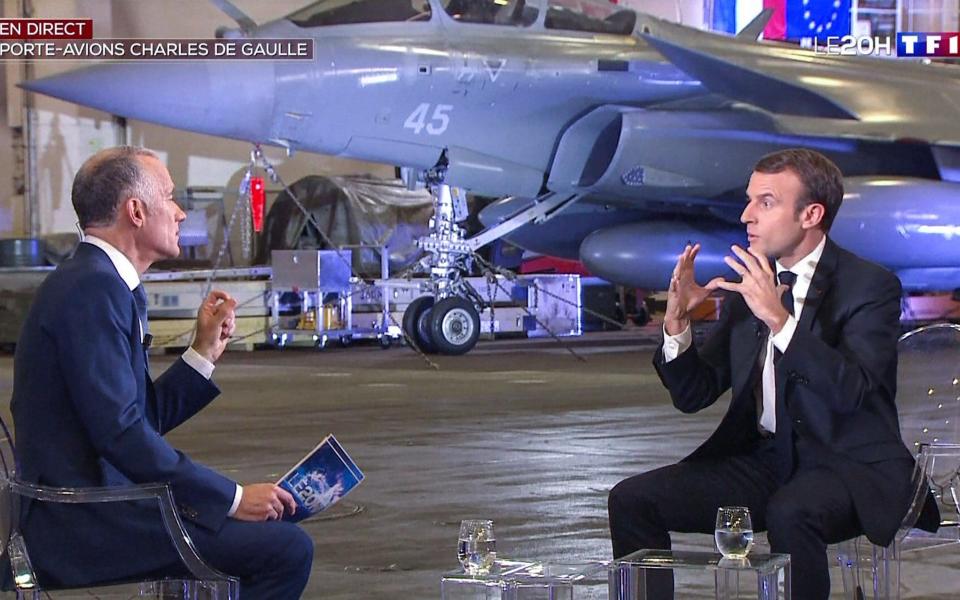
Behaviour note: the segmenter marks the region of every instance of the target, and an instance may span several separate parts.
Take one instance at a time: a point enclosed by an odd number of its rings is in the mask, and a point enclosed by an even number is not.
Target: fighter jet
[[[226,0],[216,1],[241,27],[218,32],[226,38],[313,38],[314,61],[241,62],[231,61],[108,64],[24,83],[27,89],[126,117],[197,132],[300,150],[398,165],[435,193],[432,234],[420,241],[430,259],[428,295],[410,305],[403,326],[421,348],[453,354],[469,351],[479,334],[478,298],[461,278],[476,248],[501,236],[532,251],[582,260],[593,273],[617,283],[649,289],[663,288],[682,245],[691,240],[702,244],[698,276],[730,274],[722,260],[731,243],[745,242],[739,218],[752,165],[765,153],[785,147],[812,147],[832,157],[845,172],[847,196],[831,233],[840,244],[897,272],[907,289],[955,289],[960,280],[960,69],[946,65],[817,54],[794,46],[756,40],[760,20],[735,37],[700,31],[602,3],[566,0],[325,0],[259,26]],[[467,240],[458,224],[465,216],[457,190],[504,198],[481,212],[487,230]]]

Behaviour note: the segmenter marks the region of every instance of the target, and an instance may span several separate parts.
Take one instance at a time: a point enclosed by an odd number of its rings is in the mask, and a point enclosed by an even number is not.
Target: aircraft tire
[[[635,325],[640,326],[647,325],[651,321],[651,317],[649,311],[645,306],[641,306],[633,316],[632,319]]]
[[[435,353],[436,349],[429,335],[429,321],[424,322],[424,314],[429,315],[430,311],[434,304],[434,298],[430,296],[421,296],[409,304],[403,315],[402,324],[403,330],[407,337],[422,351],[426,353]]]
[[[433,344],[439,353],[449,355],[463,355],[474,347],[479,337],[480,329],[480,320],[479,315],[472,302],[464,298],[458,297],[448,297],[435,304],[430,312],[430,331]]]

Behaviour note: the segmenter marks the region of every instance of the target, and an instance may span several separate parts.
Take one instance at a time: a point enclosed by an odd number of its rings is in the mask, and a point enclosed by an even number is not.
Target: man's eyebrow
[[[752,198],[749,193],[745,194],[745,202],[748,204],[753,201],[757,201],[770,200],[776,202],[780,201],[774,193],[770,191],[766,191],[758,193]]]

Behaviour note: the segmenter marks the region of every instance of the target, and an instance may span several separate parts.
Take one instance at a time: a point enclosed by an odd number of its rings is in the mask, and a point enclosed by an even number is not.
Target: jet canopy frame
[[[300,28],[309,28],[391,22],[439,21],[456,24],[487,25],[542,29],[552,29],[602,34],[629,35],[633,32],[637,17],[635,12],[612,4],[587,0],[321,0],[289,14],[285,18]]]

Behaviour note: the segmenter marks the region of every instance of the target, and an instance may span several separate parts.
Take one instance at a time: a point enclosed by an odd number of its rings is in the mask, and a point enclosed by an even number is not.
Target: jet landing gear
[[[480,334],[480,320],[478,307],[482,307],[482,299],[464,278],[471,268],[473,249],[464,237],[464,230],[456,224],[469,217],[465,196],[442,183],[442,172],[433,171],[428,173],[426,179],[434,199],[434,215],[430,222],[431,234],[418,240],[418,245],[430,254],[425,260],[430,272],[428,295],[422,296],[410,303],[403,316],[403,328],[406,335],[422,352],[455,355],[464,354],[475,346]]]
[[[403,322],[404,330],[419,348],[426,353],[436,353],[450,355],[459,355],[464,354],[474,347],[479,337],[480,329],[480,319],[478,311],[471,301],[457,296],[450,296],[435,303],[432,296],[421,296],[409,305],[404,314]]]
[[[405,334],[417,348],[426,353],[436,353],[436,348],[432,341],[430,322],[434,300],[433,296],[421,296],[410,303],[404,313],[402,325]]]
[[[472,270],[474,252],[482,246],[507,234],[528,223],[545,221],[579,198],[577,194],[546,194],[531,200],[528,206],[495,226],[489,228],[470,239],[464,239],[464,230],[457,225],[469,216],[465,196],[444,183],[445,167],[439,166],[423,174],[423,180],[430,190],[434,200],[434,215],[430,222],[431,233],[418,240],[418,245],[429,254],[421,263],[429,271],[430,279],[425,288],[427,294],[411,302],[403,316],[403,332],[422,352],[455,355],[464,354],[474,347],[480,335],[480,312],[486,305],[484,300],[465,278]]]

